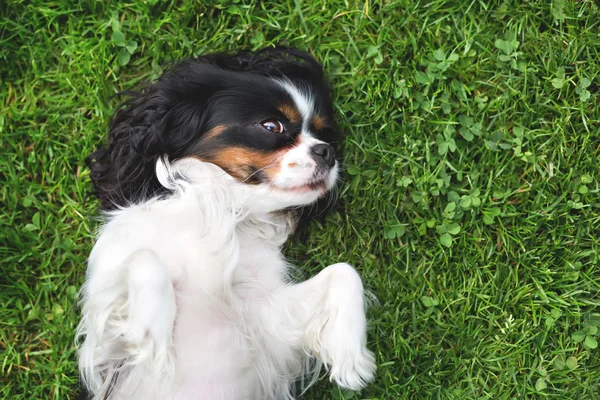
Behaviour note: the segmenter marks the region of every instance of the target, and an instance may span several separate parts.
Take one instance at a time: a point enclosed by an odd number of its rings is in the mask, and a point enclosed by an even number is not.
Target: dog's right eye
[[[284,129],[283,123],[277,120],[266,120],[261,123],[264,129],[270,132],[275,133],[283,133]]]

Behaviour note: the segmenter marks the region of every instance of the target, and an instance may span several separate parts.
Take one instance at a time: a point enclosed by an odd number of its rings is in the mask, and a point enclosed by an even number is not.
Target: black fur
[[[157,182],[154,169],[158,158],[167,153],[170,160],[193,155],[210,158],[210,152],[215,148],[202,145],[199,139],[213,128],[224,124],[232,126],[220,140],[223,146],[233,144],[267,150],[289,145],[294,136],[248,136],[249,126],[243,125],[246,120],[253,123],[278,113],[274,106],[284,101],[285,93],[267,77],[287,78],[296,84],[308,86],[315,96],[320,113],[327,116],[328,126],[320,133],[322,139],[334,146],[339,153],[340,147],[338,131],[334,124],[330,87],[320,64],[310,54],[292,49],[274,48],[255,52],[247,51],[206,55],[176,64],[155,82],[140,92],[125,92],[128,98],[116,112],[109,130],[108,143],[88,156],[86,162],[90,169],[95,195],[99,198],[102,210],[110,210],[133,203],[138,203],[168,191]],[[317,204],[300,211],[301,219],[307,219],[316,214],[322,214],[331,199],[324,198]],[[219,145],[217,140],[211,146]]]

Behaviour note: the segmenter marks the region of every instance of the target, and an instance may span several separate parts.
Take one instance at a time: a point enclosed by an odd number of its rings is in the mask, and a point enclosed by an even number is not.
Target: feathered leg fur
[[[353,267],[345,263],[337,263],[326,268],[313,278],[298,284],[286,287],[276,296],[275,303],[283,304],[293,316],[282,328],[288,331],[280,335],[296,332],[288,337],[296,338],[298,345],[324,363],[330,371],[330,378],[342,387],[358,390],[372,379],[376,368],[374,355],[366,348],[366,321],[363,286],[360,277]]]
[[[173,328],[176,311],[175,295],[167,269],[153,251],[144,249],[133,252],[125,261],[119,271],[121,279],[116,280],[116,286],[102,288],[84,302],[84,315],[79,334],[85,334],[86,338],[80,350],[80,368],[82,376],[88,387],[95,388],[96,398],[103,398],[115,389],[122,394],[140,392],[139,386],[146,385],[152,394],[153,378],[160,376],[161,382],[167,382],[164,376],[172,373],[172,353]]]

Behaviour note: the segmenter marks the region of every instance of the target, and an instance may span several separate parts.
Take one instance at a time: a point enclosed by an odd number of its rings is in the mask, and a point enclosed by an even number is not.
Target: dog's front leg
[[[360,389],[373,378],[376,367],[374,355],[366,348],[366,321],[363,284],[356,270],[346,263],[337,263],[326,268],[313,278],[302,283],[286,288],[284,292],[285,306],[290,312],[292,326],[301,345],[312,353],[327,365],[330,371],[331,379],[341,386],[356,390]]]
[[[173,331],[176,307],[174,290],[167,268],[152,250],[138,250],[133,253],[120,265],[118,270],[110,270],[104,258],[94,258],[91,265],[93,273],[89,274],[83,295],[83,317],[78,334],[86,337],[79,351],[79,364],[83,380],[90,391],[95,394],[95,398],[107,398],[113,384],[118,383],[119,389],[126,393],[137,393],[142,376],[160,376],[169,371],[171,366],[170,348],[173,342]],[[140,373],[133,374],[133,369]]]

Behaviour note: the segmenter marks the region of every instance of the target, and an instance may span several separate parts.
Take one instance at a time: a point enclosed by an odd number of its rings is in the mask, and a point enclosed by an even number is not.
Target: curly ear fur
[[[154,170],[157,159],[166,153],[172,161],[181,156],[185,149],[192,144],[195,137],[185,133],[192,132],[201,132],[205,130],[204,112],[198,113],[185,113],[187,107],[196,107],[202,109],[206,101],[218,88],[218,81],[212,80],[215,74],[214,67],[208,66],[204,81],[189,82],[180,74],[184,69],[181,65],[141,92],[124,92],[130,97],[118,109],[110,126],[107,144],[89,155],[86,160],[91,172],[91,178],[94,185],[94,193],[100,200],[102,209],[109,210],[147,199],[167,191],[157,181]],[[183,100],[190,85],[198,86],[198,91],[192,102]],[[201,118],[190,118],[191,114]]]
[[[210,97],[222,88],[235,83],[238,71],[262,76],[285,77],[292,80],[305,80],[318,83],[323,89],[323,96],[330,97],[330,89],[320,64],[309,54],[298,50],[282,48],[273,48],[254,52],[221,53],[202,56],[176,64],[155,82],[139,92],[123,92],[128,98],[115,113],[108,134],[108,144],[96,150],[85,159],[90,170],[94,194],[99,198],[102,210],[110,210],[148,199],[168,192],[157,180],[154,169],[157,159],[165,154],[172,160],[182,157],[185,151],[198,138],[197,134],[209,131]],[[323,214],[324,206],[332,202],[327,198],[301,211],[302,220],[316,214]],[[197,87],[190,99],[190,86]],[[340,150],[339,142],[331,145]],[[196,112],[189,112],[190,107]]]

